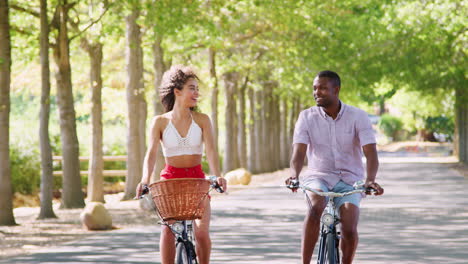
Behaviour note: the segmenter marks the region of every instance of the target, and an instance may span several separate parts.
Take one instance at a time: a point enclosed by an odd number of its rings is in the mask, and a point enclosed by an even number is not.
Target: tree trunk
[[[83,38],[82,41],[82,47],[88,52],[90,59],[90,81],[92,97],[91,99],[92,105],[91,113],[92,125],[92,142],[91,155],[89,163],[88,190],[87,200],[90,201],[104,202],[103,183],[104,182],[103,175],[104,166],[103,155],[103,136],[102,113],[102,73],[103,47],[102,43],[97,42],[95,43],[91,43],[87,40]]]
[[[237,101],[235,97],[238,83],[239,75],[237,72],[231,72],[223,74],[225,86],[226,115],[225,122],[226,126],[225,147],[224,151],[225,155],[223,161],[223,174],[237,168],[238,166],[237,136],[237,114],[236,105]]]
[[[164,60],[164,51],[161,45],[162,40],[162,36],[155,32],[156,36],[156,39],[153,46],[154,62],[153,67],[154,65],[155,77],[154,86],[155,90],[154,107],[154,111],[155,115],[160,115],[164,113],[164,111],[159,95],[159,89],[162,82],[163,73],[168,69]],[[156,162],[152,177],[152,181],[160,180],[160,173],[165,166],[165,162],[162,150],[161,144],[159,144],[158,153],[157,152]]]
[[[127,147],[127,173],[125,189],[125,194],[122,200],[132,199],[135,195],[135,190],[137,185],[141,178],[143,161],[145,153],[146,144],[145,140],[146,108],[146,103],[144,98],[143,75],[143,52],[141,46],[141,37],[140,28],[136,21],[139,16],[139,11],[135,7],[131,14],[126,17],[127,31],[127,71],[128,77],[127,88],[128,119],[129,121]]]
[[[246,107],[245,96],[247,86],[249,81],[248,76],[246,76],[243,85],[238,89],[239,97],[238,126],[238,142],[239,166],[243,168],[247,168],[247,156],[246,127],[246,115],[245,111]]]
[[[265,141],[263,145],[265,150],[261,153],[265,153],[265,172],[269,172],[273,171],[275,166],[274,161],[274,128],[273,124],[274,120],[273,118],[274,114],[273,112],[272,93],[273,83],[270,81],[268,81],[263,84],[264,92],[263,98],[264,104],[263,102],[264,108],[263,106],[264,111],[263,126],[264,128],[263,133],[263,137]]]
[[[294,133],[295,125],[297,121],[299,113],[299,107],[298,98],[294,97],[291,103],[292,103],[289,118],[289,131],[288,136],[289,134],[288,143],[289,141],[288,146],[289,146],[288,151],[288,168],[289,166],[289,161],[291,157],[292,151],[293,137]]]
[[[85,206],[81,182],[79,162],[79,146],[76,129],[76,116],[74,106],[74,101],[72,87],[70,59],[69,56],[69,47],[68,28],[67,24],[69,20],[68,13],[70,6],[65,0],[58,7],[59,16],[58,33],[54,50],[54,57],[57,65],[58,71],[56,75],[57,87],[57,100],[60,117],[60,125],[63,162],[62,161],[63,170],[62,201],[61,208],[81,208]]]
[[[276,146],[277,154],[277,161],[278,161],[277,165],[277,169],[281,169],[283,168],[282,163],[282,151],[281,153],[282,145],[282,137],[281,133],[283,125],[281,115],[281,104],[279,95],[276,94],[275,98],[276,102],[276,111],[277,115],[276,116],[277,124],[277,128],[276,132],[277,140]]]
[[[272,110],[273,118],[272,117],[273,134],[274,138],[272,142],[273,154],[273,167],[272,165],[273,171],[275,171],[281,169],[281,150],[280,146],[281,142],[281,133],[280,135],[281,129],[280,108],[279,97],[274,90],[272,92],[272,104],[273,112]],[[275,81],[273,89],[275,88],[279,85]]]
[[[153,105],[155,115],[159,115],[165,112],[164,111],[159,95],[159,89],[162,82],[162,78],[164,73],[168,68],[164,60],[164,51],[161,45],[162,41],[162,37],[160,33],[155,32],[156,38],[153,47],[154,63],[153,65],[155,73],[155,78],[154,82],[155,94]]]
[[[379,114],[380,116],[384,114],[385,114],[386,110],[385,109],[385,98],[382,94],[378,100],[379,108]]]
[[[255,118],[256,129],[255,134],[256,138],[255,143],[256,141],[257,158],[258,162],[257,167],[257,173],[266,172],[266,162],[267,158],[265,145],[267,141],[264,135],[265,125],[266,121],[265,108],[265,101],[264,99],[265,91],[260,89],[255,92],[255,100],[257,105],[256,109]]]
[[[269,113],[268,92],[266,88],[265,89],[265,84],[263,84],[262,99],[262,116],[261,120],[262,124],[262,148],[261,153],[265,153],[262,157],[263,164],[262,168],[262,172],[269,172],[270,161],[270,157],[271,155],[269,145],[270,147],[269,128],[268,124],[269,122],[269,117],[270,117]]]
[[[41,72],[41,97],[40,120],[39,138],[41,157],[41,176],[40,199],[40,211],[38,219],[52,218],[56,218],[52,205],[53,195],[53,165],[52,152],[50,143],[49,130],[50,104],[50,78],[49,55],[49,28],[47,14],[47,0],[40,0],[40,50]]]
[[[467,98],[468,96],[463,93],[462,89],[456,89],[456,94],[455,99],[456,97],[455,112],[456,112],[455,119],[455,138],[454,142],[455,148],[455,154],[458,155],[459,161],[462,163],[468,164],[468,113]]]
[[[10,102],[11,61],[11,46],[9,19],[8,0],[0,0],[0,183],[0,225],[16,225],[13,213],[11,176],[9,148],[9,124]]]
[[[289,159],[289,150],[290,146],[289,143],[288,116],[288,102],[285,97],[284,99],[283,97],[281,105],[282,110],[280,114],[281,114],[281,140],[280,144],[281,150],[280,149],[281,155],[281,168],[285,168],[288,167]]]
[[[218,138],[219,134],[218,123],[218,96],[219,92],[218,87],[218,81],[216,71],[216,52],[213,48],[209,48],[209,66],[210,76],[212,84],[211,101],[211,119],[213,126],[213,134],[215,145],[215,149],[218,150],[218,142],[219,144]]]
[[[249,106],[250,111],[249,112],[249,135],[248,154],[249,152],[247,163],[247,167],[249,171],[253,173],[257,173],[258,169],[257,170],[258,158],[256,146],[256,135],[258,126],[256,122],[256,115],[255,92],[251,86],[248,90]]]
[[[268,125],[269,125],[269,133],[270,139],[269,143],[270,155],[270,163],[269,170],[274,172],[277,168],[276,157],[277,156],[276,147],[278,142],[275,140],[277,139],[276,132],[276,112],[275,97],[273,91],[273,87],[272,85],[271,90],[269,102],[269,115],[270,113]]]

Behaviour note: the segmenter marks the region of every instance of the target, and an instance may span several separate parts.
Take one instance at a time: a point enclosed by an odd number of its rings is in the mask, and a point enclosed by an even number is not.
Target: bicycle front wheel
[[[327,254],[326,252],[327,258],[327,263],[330,264],[338,264],[339,262],[339,250],[337,246],[338,244],[337,238],[335,234],[334,233],[331,233],[327,234],[326,242]]]
[[[176,246],[176,264],[191,264],[191,262],[189,262],[189,258],[188,254],[187,249],[183,242],[179,242]]]

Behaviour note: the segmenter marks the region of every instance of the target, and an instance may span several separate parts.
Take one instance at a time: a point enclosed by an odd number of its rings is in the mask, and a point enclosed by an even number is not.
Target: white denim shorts
[[[346,192],[354,190],[354,187],[340,180],[332,189],[329,189],[324,181],[320,179],[314,178],[307,178],[302,180],[302,184],[312,189],[321,190],[325,192]],[[349,203],[353,204],[359,208],[360,206],[360,202],[363,196],[359,192],[354,194],[342,197],[335,197],[333,201],[338,212],[341,205],[345,203]]]

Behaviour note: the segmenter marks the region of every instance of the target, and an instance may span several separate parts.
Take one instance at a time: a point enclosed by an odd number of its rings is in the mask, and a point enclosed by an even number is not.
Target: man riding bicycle
[[[318,73],[314,80],[313,87],[313,95],[317,105],[301,112],[295,126],[293,142],[293,151],[290,163],[291,174],[285,183],[289,185],[294,180],[299,180],[299,175],[303,167],[306,154],[308,159],[308,169],[301,175],[302,185],[321,191],[344,192],[353,190],[353,184],[364,178],[364,170],[361,158],[364,152],[367,162],[365,187],[370,187],[376,190],[375,195],[382,195],[384,191],[375,181],[379,163],[377,153],[375,136],[369,119],[366,112],[355,107],[345,104],[339,100],[339,93],[341,86],[340,78],[337,73],[330,71],[323,71]],[[362,195],[357,193],[349,196],[333,198],[341,219],[341,236],[342,264],[352,263],[358,243],[357,227],[359,216],[359,206]],[[310,263],[313,251],[318,238],[320,223],[320,218],[326,206],[326,199],[311,192],[306,192],[311,202],[311,207],[305,218],[302,240],[302,263]]]

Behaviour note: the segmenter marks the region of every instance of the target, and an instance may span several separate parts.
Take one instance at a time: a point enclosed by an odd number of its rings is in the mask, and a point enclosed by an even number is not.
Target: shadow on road
[[[355,263],[373,264],[378,263],[465,263],[468,258],[468,210],[468,197],[465,192],[468,188],[468,180],[450,168],[451,164],[423,163],[382,163],[378,181],[385,189],[385,195],[380,197],[370,197],[363,200],[359,228],[360,240]],[[287,189],[272,186],[279,186],[283,180],[279,178],[277,183],[238,191],[230,195],[214,197],[212,204],[212,219],[211,233],[213,242],[212,263],[252,264],[257,263],[279,264],[300,263],[300,242],[302,223],[306,208],[302,193],[291,194]],[[118,230],[89,237],[85,239],[40,251],[31,255],[21,256],[0,263],[160,263],[158,251],[159,227],[155,224],[131,229]]]
[[[148,232],[142,232],[142,228],[131,230],[120,230],[93,236],[82,240],[65,244],[57,248],[44,249],[34,254],[17,257],[0,263],[151,263],[152,258],[156,264],[156,259],[160,259],[156,252],[159,237],[154,236],[157,231],[155,227],[147,227]]]

